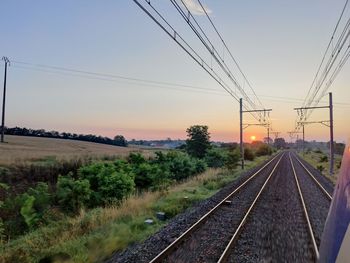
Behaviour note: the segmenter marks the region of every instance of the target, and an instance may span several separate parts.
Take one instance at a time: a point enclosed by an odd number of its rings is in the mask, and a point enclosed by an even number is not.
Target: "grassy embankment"
[[[326,176],[328,178],[335,184],[339,173],[342,156],[337,154],[335,154],[334,175],[335,176],[330,176],[329,171],[329,158],[328,154],[322,152],[316,151],[306,151],[304,154],[300,152],[299,155],[312,165],[314,167],[317,169],[318,166],[322,166],[323,168],[322,174]],[[327,161],[323,160],[322,162],[322,158],[326,158],[324,157],[327,156]]]
[[[114,251],[125,249],[130,244],[144,240],[167,223],[155,219],[155,212],[164,211],[170,218],[183,211],[198,201],[208,198],[229,182],[239,177],[241,170],[230,172],[219,169],[211,169],[202,174],[170,187],[167,192],[148,192],[141,195],[131,197],[118,207],[98,208],[87,211],[82,210],[77,217],[67,217],[53,224],[38,229],[24,236],[10,242],[0,247],[0,262],[36,262],[44,257],[60,253],[62,255],[66,254],[70,256],[69,262],[99,262],[111,256]],[[268,157],[259,157],[253,162],[247,162],[247,169],[252,168]],[[143,221],[148,218],[153,219],[155,223],[147,226]]]

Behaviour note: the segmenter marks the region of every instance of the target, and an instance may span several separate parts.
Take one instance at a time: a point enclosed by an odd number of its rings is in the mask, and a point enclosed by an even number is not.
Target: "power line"
[[[313,111],[327,92],[346,63],[350,56],[350,43],[346,44],[350,36],[350,18],[347,19],[343,28],[338,35],[337,40],[333,46],[334,39],[338,31],[341,22],[344,16],[345,11],[348,5],[349,0],[346,0],[345,4],[342,10],[332,34],[331,38],[323,55],[322,59],[312,83],[302,105],[305,110],[303,110],[297,119],[295,130],[300,130],[300,121],[305,121],[309,118]]]
[[[252,109],[256,109],[257,105],[252,101],[238,82],[229,68],[207,35],[199,24],[196,19],[183,1],[181,0],[182,5],[184,6],[187,12],[185,12],[182,8],[177,2],[176,0],[170,0],[173,5],[198,38],[202,43],[207,50],[227,76],[239,90],[242,95],[247,102],[251,107]],[[259,118],[255,118],[260,121],[261,117],[261,113]],[[193,25],[192,20],[194,23]]]
[[[306,96],[304,101],[303,106],[305,106],[306,101],[309,95],[316,80],[320,71],[327,54],[329,49],[330,48],[334,37],[339,25],[344,13],[348,3],[348,0],[346,0],[346,2],[343,8],[340,16],[333,31],[331,38],[324,53],[323,57],[317,71],[312,83],[308,91],[307,96]]]
[[[255,96],[262,107],[263,107],[263,105],[259,99],[251,85],[246,76],[243,72],[236,59],[235,59],[223,38],[219,32],[217,28],[210,17],[207,11],[204,7],[200,0],[197,0],[206,16],[213,27],[215,31],[219,37],[225,48],[228,52],[231,58],[235,64],[242,75]]]
[[[227,96],[224,90],[213,89],[209,88],[196,86],[188,84],[183,84],[159,81],[127,76],[117,75],[106,73],[87,71],[65,67],[31,63],[27,62],[19,61],[12,61],[11,59],[12,67],[26,70],[30,70],[48,73],[63,75],[88,79],[106,81],[120,83],[125,83],[133,85],[139,85],[147,87],[163,88],[171,90],[182,91],[196,92],[200,93],[218,95],[223,96]],[[259,97],[264,98],[269,101],[284,102],[294,103],[295,102],[301,102],[304,100],[302,99],[290,97],[272,96],[268,95],[258,94]],[[350,103],[342,102],[337,102],[339,103],[334,103],[335,105],[344,106],[350,106]],[[321,101],[319,102],[328,103],[325,101]],[[247,95],[253,95],[248,93]],[[103,76],[108,76],[108,78]],[[134,82],[127,82],[132,81]]]
[[[158,17],[162,20],[164,24],[157,20],[157,18],[149,11],[137,0],[133,0],[141,9],[144,12],[161,28],[164,32],[178,44],[191,58],[209,74],[226,92],[237,101],[239,101],[237,94],[233,92],[230,88],[204,60],[183,38],[167,21],[153,6],[150,1],[144,0],[148,5]],[[167,30],[166,25],[168,28]]]

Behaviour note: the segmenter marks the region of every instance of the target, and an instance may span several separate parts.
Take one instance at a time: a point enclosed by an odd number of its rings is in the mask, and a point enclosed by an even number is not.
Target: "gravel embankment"
[[[107,262],[109,263],[130,262],[136,262],[140,263],[144,262],[148,262],[152,259],[166,247],[198,220],[202,216],[206,213],[242,183],[251,175],[260,169],[267,161],[262,164],[245,172],[236,180],[229,184],[209,199],[200,202],[194,206],[188,209],[183,213],[178,215],[170,220],[168,224],[155,234],[141,243],[130,246],[124,251],[115,253]]]

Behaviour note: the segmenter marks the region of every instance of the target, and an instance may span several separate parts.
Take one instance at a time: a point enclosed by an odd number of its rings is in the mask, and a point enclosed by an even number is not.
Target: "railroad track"
[[[321,222],[321,231],[318,231],[318,239],[315,238],[315,232],[313,228],[313,220],[318,219],[318,217],[314,215],[310,217],[309,214],[309,210],[313,209],[312,205],[306,203],[298,175],[304,175],[302,172],[306,174],[310,178],[308,184],[303,186],[304,188],[310,186],[310,182],[315,185],[321,194],[326,198],[328,202],[332,199],[330,194],[322,185],[304,164],[295,156],[294,162],[298,162],[299,167],[298,172],[295,167],[292,158],[290,151],[288,154],[289,164],[292,170],[297,192],[302,208],[304,218],[304,222],[299,218],[295,223],[298,229],[303,229],[308,233],[309,239],[304,233],[299,233],[298,238],[295,242],[298,243],[300,239],[302,244],[300,247],[305,247],[298,250],[303,251],[297,256],[303,258],[303,261],[308,262],[317,261],[319,257],[318,247],[320,242],[320,238],[327,213],[329,207],[324,207],[326,208],[323,219],[316,223],[320,225]],[[239,262],[243,261],[241,255],[248,251],[246,248],[251,246],[253,242],[249,243],[249,238],[247,241],[246,236],[242,238],[241,233],[245,227],[245,233],[249,227],[250,229],[250,234],[245,235],[251,235],[252,229],[259,230],[255,221],[260,221],[257,219],[252,217],[258,217],[259,212],[255,212],[255,215],[251,215],[253,209],[257,210],[256,206],[260,196],[268,182],[270,178],[268,178],[256,197],[254,201],[242,220],[218,261],[219,262]],[[277,259],[282,261],[287,260],[286,258],[282,258],[283,253],[267,249],[270,251],[264,254],[260,252],[257,262],[263,258],[263,261],[267,259],[272,261],[276,260],[276,255],[280,254],[281,258]],[[265,239],[259,239],[258,245],[252,246],[252,249],[264,250],[263,245]],[[264,232],[265,238],[269,235],[268,232],[273,232],[275,228],[279,228],[275,222],[275,226],[272,226],[270,230]],[[298,214],[298,209],[296,205],[297,202],[293,202],[295,206],[291,205],[290,209],[295,209],[295,214]],[[245,239],[243,249],[240,246],[239,239]],[[266,223],[273,225],[269,220],[265,220],[265,224],[260,224],[260,226],[267,227]],[[260,202],[264,204],[260,205],[260,210],[269,199],[265,197],[265,200]],[[271,214],[269,219],[273,221],[274,214]],[[245,225],[249,217],[251,216],[249,224]],[[307,252],[308,249],[312,249],[312,254]],[[279,209],[284,208],[283,202]],[[273,193],[267,193],[267,195],[273,196]],[[289,180],[290,184],[294,180]],[[270,190],[266,190],[266,192],[271,191],[271,185]],[[273,256],[269,255],[270,253],[275,255]],[[294,189],[292,193],[296,193]],[[254,239],[254,237],[250,237],[250,239]],[[280,231],[282,234],[284,231]],[[286,228],[286,233],[288,232]],[[288,245],[284,247],[285,249]]]
[[[149,250],[142,250],[140,262],[258,262],[262,261],[277,262],[315,262],[318,257],[318,249],[323,228],[327,216],[331,198],[332,185],[301,159],[291,152],[284,152],[277,155],[261,167],[256,169],[252,175],[247,175],[236,188],[222,199],[208,212],[181,234],[176,234],[175,239],[169,231],[153,240],[152,248],[156,247],[154,242],[168,240],[173,237],[171,243],[157,255],[150,253],[149,257],[145,256]],[[137,256],[132,255],[133,260],[129,262],[136,262]]]
[[[238,199],[239,193],[245,191],[251,193],[253,189],[249,189],[253,183],[258,184],[257,180],[260,179],[260,185],[252,188],[258,188],[257,193],[245,212],[239,220],[236,229],[231,238],[228,236],[227,240],[229,240],[223,252],[217,256],[217,262],[222,262],[227,258],[225,256],[234,242],[242,228],[249,214],[256,204],[260,196],[280,162],[284,155],[283,153],[277,155],[268,162],[256,172],[247,179],[213,208],[195,223],[150,261],[150,263],[163,262],[171,262],[176,260],[178,262],[191,262],[189,258],[181,260],[178,259],[178,255],[175,253],[181,254],[191,245],[193,250],[193,243],[199,243],[191,240],[191,236],[193,235],[192,239],[201,238],[201,234],[194,234],[209,221],[209,219],[219,212],[223,213],[218,216],[222,219],[224,213],[228,214],[228,218],[227,222],[231,222],[230,219],[236,211],[228,209],[232,202]],[[188,246],[184,245],[185,249],[179,251],[179,247],[187,241]],[[215,257],[217,253],[213,254],[211,260]],[[212,222],[216,223],[215,217]],[[264,177],[263,179],[259,178],[262,176]],[[243,199],[245,199],[243,195]]]
[[[289,157],[298,191],[299,196],[303,207],[303,210],[309,233],[315,258],[318,260],[319,258],[319,252],[318,248],[320,244],[320,232],[316,242],[315,232],[314,228],[317,223],[317,219],[319,219],[319,216],[314,216],[314,219],[309,215],[313,208],[311,204],[307,204],[306,198],[303,196],[306,191],[306,187],[301,185],[300,181],[302,172],[297,173],[293,160],[291,153],[289,153]],[[306,173],[308,177],[314,184],[324,198],[330,203],[332,199],[331,195],[322,185],[304,164],[300,160],[295,154],[294,159],[303,169]],[[322,223],[321,230],[324,228]],[[322,221],[323,224],[325,221],[325,218]],[[326,207],[327,212],[329,207]],[[304,187],[304,191],[302,188]]]
[[[316,179],[315,175],[313,175],[311,171],[305,166],[297,155],[294,155],[295,158],[298,162],[303,168],[314,182],[321,191],[325,194],[326,198],[330,201],[332,200],[332,195],[325,189],[319,181],[319,180]]]

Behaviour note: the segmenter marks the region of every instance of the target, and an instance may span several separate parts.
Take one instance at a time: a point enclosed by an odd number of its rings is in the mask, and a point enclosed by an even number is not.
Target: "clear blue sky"
[[[35,1],[1,0],[0,5],[0,56],[8,56],[10,60],[29,62],[153,80],[186,84],[214,89],[221,92],[221,88],[170,39],[130,0]],[[208,124],[214,140],[238,140],[238,103],[228,96],[172,90],[141,85],[125,81],[112,82],[24,69],[15,64],[9,68],[7,120],[7,126],[22,126],[80,133],[91,133],[109,136],[122,133],[127,139],[184,138],[186,128],[193,124]],[[282,136],[288,138],[286,132],[294,128],[295,113],[292,108],[300,105],[300,101],[283,101],[269,96],[304,99],[345,1],[339,0],[280,1],[276,0],[256,1],[227,1],[202,0],[211,11],[211,16],[265,106],[274,109],[271,115],[274,129],[283,132]],[[195,47],[200,46],[169,1],[154,2]],[[332,88],[335,102],[349,102],[350,66],[346,65]],[[348,139],[350,130],[348,126],[350,107],[335,107],[336,140],[341,141]],[[307,127],[307,139],[328,139],[328,129],[317,125]],[[247,136],[254,134],[259,138],[265,136],[264,128],[248,128]],[[318,120],[327,118],[327,112],[315,112],[312,119]],[[209,30],[205,17],[198,16],[199,21]],[[216,36],[210,31],[209,36]]]

